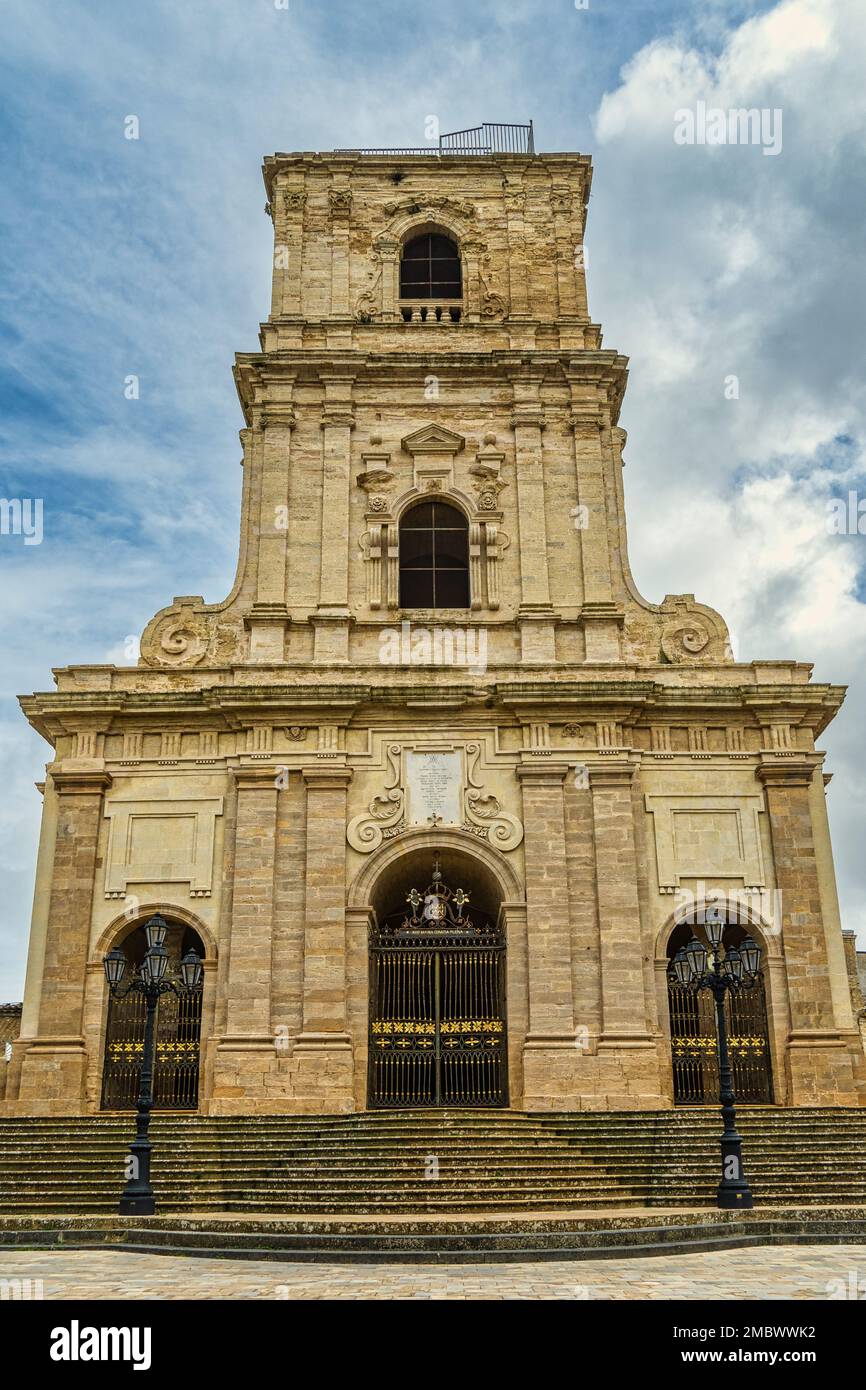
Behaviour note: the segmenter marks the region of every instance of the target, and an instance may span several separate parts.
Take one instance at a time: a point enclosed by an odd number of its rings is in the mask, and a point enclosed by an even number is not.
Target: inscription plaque
[[[407,823],[411,825],[443,824],[459,825],[462,819],[460,802],[461,784],[461,755],[458,751],[425,753],[409,751],[406,755],[406,781],[408,796]]]

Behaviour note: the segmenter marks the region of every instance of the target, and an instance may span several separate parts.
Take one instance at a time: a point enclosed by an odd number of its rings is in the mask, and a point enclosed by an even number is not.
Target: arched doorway
[[[671,1047],[675,1105],[717,1104],[719,1095],[718,1053],[714,999],[710,990],[693,991],[669,979],[668,990]],[[762,971],[754,988],[726,991],[725,1014],[735,1096],[739,1103],[767,1104],[773,1101],[769,1031],[764,976]],[[708,945],[707,937],[698,914],[673,929],[668,945],[669,961],[695,935]],[[731,918],[724,927],[722,947],[739,946],[751,929]]]
[[[371,1108],[456,1107],[501,1107],[508,1104],[505,962],[506,945],[496,902],[483,876],[465,878],[466,863],[445,855],[413,854],[395,865],[380,888],[379,905],[370,933],[368,1103]]]
[[[161,1110],[192,1110],[198,1108],[202,992],[178,997],[174,992],[166,992],[158,1003],[153,1089],[153,1108]],[[137,1101],[144,1037],[146,1008],[143,996],[137,992],[131,992],[122,998],[109,997],[103,1070],[102,1110],[134,1109]],[[165,944],[169,954],[168,973],[177,975],[182,956],[191,949],[204,958],[205,950],[199,934],[189,925],[166,918],[168,929]],[[126,979],[141,965],[147,945],[143,921],[113,942],[125,952],[128,962]]]

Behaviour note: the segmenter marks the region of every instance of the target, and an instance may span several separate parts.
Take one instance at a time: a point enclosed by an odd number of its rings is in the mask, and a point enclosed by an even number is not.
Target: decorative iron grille
[[[202,994],[198,992],[180,997],[171,993],[163,995],[157,1009],[153,1089],[153,1108],[161,1110],[195,1110],[198,1104]],[[145,1031],[146,1003],[143,995],[134,991],[119,999],[111,997],[109,1004],[103,1072],[102,1109],[134,1109],[137,1102]],[[167,942],[172,968],[180,958],[181,937],[178,928],[172,928]]]
[[[719,1070],[714,998],[708,991],[695,992],[669,981],[668,989],[675,1104],[717,1104],[719,1096]],[[738,1102],[761,1104],[772,1103],[773,1095],[764,981],[762,977],[752,990],[729,991],[724,1001],[735,1096]]]
[[[498,929],[468,906],[468,895],[459,889],[453,892],[443,883],[437,861],[431,884],[423,894],[413,889],[407,898],[411,911],[393,915],[371,933],[370,964],[369,1105],[375,1108],[402,1108],[436,1106],[501,1107],[507,1103],[507,1065],[505,999],[505,944]]]

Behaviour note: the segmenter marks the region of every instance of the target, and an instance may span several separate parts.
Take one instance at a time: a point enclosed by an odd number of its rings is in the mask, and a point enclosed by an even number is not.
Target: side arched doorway
[[[717,1104],[719,1095],[718,1053],[714,998],[707,988],[696,992],[668,979],[668,994],[671,1049],[675,1105]],[[771,1054],[764,975],[762,971],[753,988],[726,992],[725,1013],[735,1095],[738,1103],[769,1104],[773,1102]],[[673,928],[667,948],[669,961],[695,935],[708,945],[706,934],[699,920],[688,920]],[[724,927],[722,947],[739,946],[752,929],[731,918]]]
[[[458,1107],[482,1108],[507,1106],[506,944],[497,903],[484,880],[464,880],[459,870],[466,866],[428,853],[410,855],[389,874],[369,936],[369,1044],[368,1103],[371,1108]]]
[[[159,1110],[195,1110],[198,1105],[202,995],[201,991],[180,997],[169,991],[161,997],[158,1005],[153,1090],[153,1108]],[[101,1105],[103,1110],[135,1109],[143,1051],[146,1009],[143,995],[132,992],[119,999],[109,996],[105,1041]],[[182,956],[191,949],[204,958],[206,953],[200,937],[192,926],[167,918],[168,930],[165,943],[169,956],[168,973],[177,976]],[[141,965],[147,946],[144,925],[141,921],[112,943],[124,950],[128,961],[126,979]]]

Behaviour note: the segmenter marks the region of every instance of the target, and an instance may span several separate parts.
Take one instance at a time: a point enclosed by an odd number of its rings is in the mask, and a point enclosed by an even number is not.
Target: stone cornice
[[[113,780],[111,774],[104,769],[74,769],[52,771],[51,775],[55,790],[62,795],[67,794],[101,794],[111,786]]]
[[[604,394],[598,405],[605,405],[615,416],[625,387],[628,359],[613,350],[588,349],[575,356],[574,350],[492,348],[488,350],[460,348],[456,339],[448,349],[432,349],[419,341],[418,350],[409,350],[403,344],[391,351],[370,352],[362,349],[297,348],[264,353],[235,355],[234,380],[247,426],[251,426],[254,409],[270,413],[267,391],[268,384],[318,383],[331,372],[341,378],[354,377],[356,393],[367,385],[416,379],[419,365],[442,377],[471,375],[482,381],[485,376],[506,386],[529,372],[541,378],[551,375],[565,387],[568,381],[578,381]],[[565,400],[557,409],[569,410]],[[298,419],[302,418],[301,408],[296,405]]]
[[[755,771],[757,777],[765,786],[807,786],[811,783],[815,769],[821,766],[823,759],[822,754],[806,754],[798,751],[788,755],[762,752],[760,764]]]
[[[554,668],[547,680],[497,679],[491,672],[482,683],[462,680],[430,681],[426,669],[390,668],[388,684],[382,681],[380,667],[369,671],[366,678],[351,684],[321,681],[306,686],[281,674],[273,683],[248,684],[237,680],[248,668],[204,668],[212,683],[193,686],[193,672],[170,673],[180,689],[160,689],[168,674],[158,669],[99,667],[93,674],[99,681],[134,679],[137,688],[61,690],[22,696],[19,702],[28,720],[49,742],[86,724],[106,731],[131,718],[151,724],[197,716],[230,728],[241,714],[274,715],[274,722],[301,723],[291,713],[338,708],[350,712],[367,705],[415,705],[446,710],[483,703],[529,716],[536,709],[543,718],[577,722],[609,713],[624,722],[648,718],[664,721],[741,717],[752,725],[775,721],[822,731],[842,703],[844,687],[803,683],[755,686],[718,684],[683,686],[640,677],[640,668],[629,678],[558,677]],[[315,674],[310,666],[297,675]]]
[[[515,775],[520,782],[561,784],[570,771],[571,764],[567,762],[543,760],[539,758],[522,762],[516,765],[514,769]]]
[[[396,165],[408,173],[422,172],[430,184],[444,173],[451,175],[460,166],[481,172],[519,171],[529,180],[530,186],[537,181],[546,187],[548,178],[553,175],[560,179],[570,172],[579,175],[585,202],[588,197],[592,178],[591,156],[575,152],[543,152],[534,154],[495,152],[488,155],[443,153],[417,154],[366,154],[354,150],[278,152],[265,156],[262,166],[262,174],[268,200],[273,200],[275,179],[291,171],[302,174],[319,171],[323,174],[341,173],[350,174],[369,168],[390,171]]]
[[[328,766],[316,765],[300,767],[300,773],[305,783],[308,788],[323,789],[342,789],[348,787],[354,775],[353,769],[346,766]]]
[[[275,794],[278,789],[277,779],[281,771],[285,771],[285,765],[275,763],[271,764],[229,766],[229,772],[238,790],[272,790]]]
[[[639,754],[629,753],[620,753],[606,761],[587,761],[590,790],[597,790],[614,787],[630,786],[640,767],[641,759]]]

